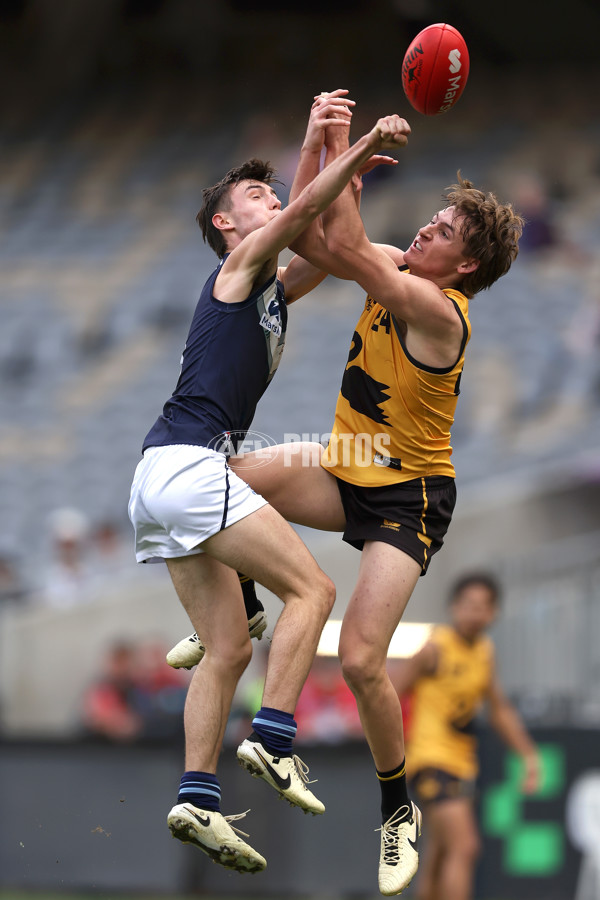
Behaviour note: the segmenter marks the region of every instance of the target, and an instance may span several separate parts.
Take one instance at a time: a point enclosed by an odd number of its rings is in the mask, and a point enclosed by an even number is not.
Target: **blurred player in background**
[[[389,896],[401,893],[417,871],[420,813],[407,794],[401,707],[386,669],[387,648],[420,575],[425,575],[433,554],[441,548],[455,503],[455,474],[451,459],[450,431],[457,401],[466,345],[470,336],[468,300],[507,272],[516,256],[523,222],[513,209],[461,179],[446,192],[444,208],[420,229],[408,250],[371,244],[365,233],[357,203],[362,185],[359,171],[353,182],[291,246],[320,270],[358,282],[369,294],[354,334],[338,400],[331,440],[324,453],[320,444],[283,445],[260,453],[263,465],[257,469],[252,453],[231,461],[232,467],[290,521],[324,530],[344,531],[344,539],[362,551],[358,581],[344,616],[339,651],[345,677],[356,698],[363,729],[372,753],[383,798],[379,879],[380,892]],[[319,174],[323,145],[326,149],[325,170],[348,150],[348,130],[314,127],[323,109],[333,102],[344,103],[347,91],[338,90],[315,98],[291,196],[292,202]],[[376,155],[361,171],[381,162],[394,162]],[[404,134],[408,137],[411,128],[401,119]]]
[[[297,256],[286,268],[278,268],[278,255],[336,197],[360,166],[382,147],[406,143],[402,121],[395,115],[380,122],[283,210],[272,186],[272,167],[255,159],[230,172],[216,185],[204,191],[204,203],[198,217],[204,235],[222,261],[204,285],[183,353],[181,373],[175,391],[146,437],[132,486],[128,512],[135,529],[137,561],[165,560],[178,596],[195,627],[201,623],[205,654],[192,679],[185,708],[186,764],[177,803],[167,819],[174,838],[194,843],[221,865],[246,873],[264,869],[266,860],[239,837],[220,811],[221,789],[215,773],[234,691],[252,653],[246,612],[236,569],[257,580],[285,602],[273,636],[261,708],[253,722],[254,732],[238,749],[238,756],[252,773],[264,778],[293,804],[313,813],[323,813],[324,806],[307,787],[307,769],[293,753],[294,710],[335,595],[334,587],[286,521],[228,467],[227,458],[250,425],[258,402],[274,374],[282,352],[287,320],[286,306],[318,284],[326,274]],[[333,101],[322,114],[321,132],[329,114],[347,132],[350,109]]]
[[[410,659],[398,661],[394,669],[394,685],[400,697],[410,695],[411,713],[406,752],[407,768],[412,790],[423,811],[427,832],[426,850],[419,871],[417,895],[420,900],[471,900],[474,875],[480,844],[474,809],[475,785],[478,772],[477,743],[475,719],[483,704],[487,702],[490,723],[505,743],[522,757],[524,768],[522,786],[526,794],[535,791],[539,784],[540,766],[538,753],[518,714],[503,692],[495,669],[493,644],[486,632],[497,616],[500,599],[499,585],[489,574],[474,572],[461,577],[449,592],[450,624],[437,626],[423,648]]]

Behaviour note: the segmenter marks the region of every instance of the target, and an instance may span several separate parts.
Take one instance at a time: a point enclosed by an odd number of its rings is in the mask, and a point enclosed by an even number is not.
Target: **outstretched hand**
[[[311,110],[305,138],[302,148],[318,152],[324,147],[326,129],[330,128],[339,129],[343,132],[347,141],[352,114],[350,107],[354,106],[355,102],[347,98],[348,90],[338,89],[332,92],[325,92],[315,97]]]
[[[406,120],[394,114],[386,117],[380,118],[373,129],[372,133],[376,133],[381,143],[380,145],[381,149],[395,149],[406,146],[408,142],[408,136],[412,131]]]
[[[363,188],[362,176],[371,171],[379,165],[385,165],[394,166],[398,164],[398,160],[388,156],[384,155],[375,154],[368,159],[358,170],[352,177],[352,185],[355,193],[359,192]]]

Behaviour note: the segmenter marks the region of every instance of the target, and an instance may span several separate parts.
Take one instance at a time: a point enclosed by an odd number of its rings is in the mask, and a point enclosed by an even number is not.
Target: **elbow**
[[[350,257],[351,253],[351,242],[350,237],[347,231],[343,230],[338,231],[334,234],[328,234],[325,231],[325,240],[328,251],[333,255],[341,259],[346,259]]]
[[[356,235],[351,229],[342,228],[338,228],[328,233],[325,229],[325,242],[329,253],[346,265],[351,265],[353,273],[361,268],[357,266],[358,261],[366,259],[364,250],[365,244],[361,237]]]

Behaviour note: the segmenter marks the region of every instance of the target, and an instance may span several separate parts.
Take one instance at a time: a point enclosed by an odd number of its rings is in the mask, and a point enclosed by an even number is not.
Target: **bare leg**
[[[302,541],[282,517],[268,505],[204,542],[203,549],[217,559],[254,579],[279,597],[285,604],[274,631],[270,652],[263,704],[292,714],[311,666],[322,630],[335,600],[335,588],[329,578],[323,573]],[[206,628],[203,620],[201,624],[203,641]]]
[[[186,741],[186,770],[215,772],[234,692],[240,677],[251,658],[251,649],[241,591],[236,572],[206,555],[202,554],[166,561],[178,595],[195,628],[201,626],[206,649],[205,656],[195,671],[188,690],[184,714]]]
[[[320,444],[307,442],[278,445],[255,453],[251,453],[230,459],[230,467],[265,499],[288,521],[327,531],[343,531],[345,527],[345,517],[336,478],[319,464],[324,449]]]
[[[480,850],[480,841],[474,814],[472,802],[465,797],[429,805],[426,822],[429,838],[433,841],[436,857],[436,864],[430,873],[425,872],[426,879],[419,881],[418,900],[471,900],[473,893],[474,870]],[[428,880],[427,874],[432,875]]]
[[[417,562],[395,547],[379,542],[366,542],[363,552],[357,583],[345,614],[340,637],[339,653],[345,678],[355,696],[364,732],[378,771],[390,771],[400,764],[404,756],[402,713],[399,699],[387,672],[386,661],[388,647],[420,574],[420,567]]]
[[[439,839],[434,826],[429,820],[430,805],[424,809],[424,827],[426,831],[426,838],[424,849],[420,854],[417,887],[416,894],[417,900],[438,900],[438,884],[439,870],[443,857]]]
[[[208,556],[202,554],[167,561],[169,569],[176,590],[193,623],[203,622],[207,650],[194,675],[187,694],[184,718],[186,741],[185,772],[215,773],[233,695],[240,676],[252,655],[241,588],[235,571]],[[228,868],[243,872],[256,872],[265,869],[266,860],[239,837],[219,811],[210,806],[207,812],[195,805],[202,796],[201,790],[190,802],[177,803],[168,814],[167,823],[173,837],[186,843],[193,843],[216,862]]]

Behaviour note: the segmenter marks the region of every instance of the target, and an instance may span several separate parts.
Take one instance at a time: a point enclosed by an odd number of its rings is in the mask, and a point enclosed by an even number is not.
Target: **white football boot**
[[[224,817],[220,812],[199,809],[188,802],[173,807],[168,816],[167,823],[173,837],[185,843],[193,843],[216,862],[227,868],[243,873],[254,873],[264,870],[267,864],[265,859],[237,835],[246,834],[231,826],[230,822],[243,818],[246,813]]]
[[[392,815],[381,827],[381,844],[378,880],[380,893],[386,896],[394,896],[402,893],[417,872],[419,859],[418,852],[418,845],[421,833],[421,812],[412,801],[409,806],[403,806]]]
[[[309,769],[297,755],[279,756],[272,754],[254,735],[242,741],[237,751],[237,756],[240,763],[253,777],[262,778],[292,805],[300,807],[305,813],[324,814],[325,806],[309,789],[307,785],[314,782],[309,781],[308,776]]]

